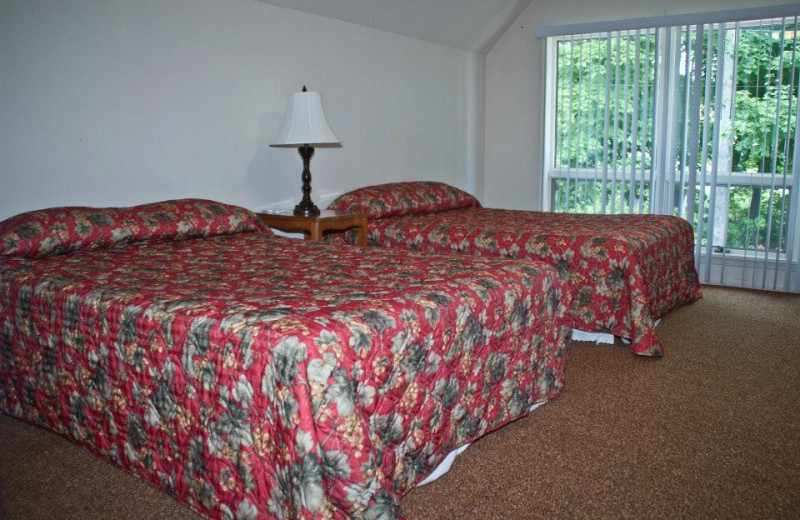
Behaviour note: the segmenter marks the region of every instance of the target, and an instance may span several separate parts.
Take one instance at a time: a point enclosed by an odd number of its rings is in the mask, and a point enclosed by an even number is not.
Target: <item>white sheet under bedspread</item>
[[[471,445],[468,443],[451,451],[435,469],[422,481],[417,484],[418,487],[428,484],[436,480],[448,472],[456,458],[468,448]],[[528,411],[532,411],[546,403],[544,402],[533,404]]]
[[[572,340],[577,341],[583,341],[594,342],[597,344],[613,344],[614,342],[615,336],[609,333],[592,332],[579,329],[572,329]],[[629,340],[622,338],[623,343],[629,344]],[[655,321],[655,326],[659,325],[661,320],[659,319]]]

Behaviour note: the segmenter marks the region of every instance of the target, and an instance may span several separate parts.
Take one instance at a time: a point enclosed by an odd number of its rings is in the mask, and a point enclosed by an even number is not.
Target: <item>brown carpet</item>
[[[599,346],[575,342],[567,372],[567,387],[562,396],[524,418],[480,440],[459,457],[449,473],[433,484],[413,490],[401,503],[409,519],[684,519],[800,519],[800,366],[800,296],[705,287],[703,300],[673,312],[659,325],[659,335],[666,347],[666,357],[656,360],[633,357],[624,345]],[[0,414],[0,517],[11,519],[196,519],[200,518],[167,496],[57,436]]]

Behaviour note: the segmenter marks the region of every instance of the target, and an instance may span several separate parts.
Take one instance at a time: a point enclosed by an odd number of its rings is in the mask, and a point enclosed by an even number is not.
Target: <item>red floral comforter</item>
[[[176,241],[139,242],[34,259],[0,258],[0,410],[63,434],[163,490],[212,519],[401,519],[397,500],[432,470],[447,452],[527,413],[530,404],[557,396],[563,385],[569,326],[562,287],[552,268],[539,264],[447,255],[436,259],[388,250],[367,250],[308,243],[250,232]],[[404,242],[399,228],[384,231],[392,241]],[[482,249],[511,247],[491,242],[484,234]],[[429,237],[437,243],[447,244],[444,234]],[[374,226],[373,239],[385,233]]]
[[[607,332],[630,340],[632,353],[653,356],[663,355],[663,347],[655,333],[655,321],[672,309],[699,299],[701,292],[693,260],[693,230],[685,220],[676,217],[648,215],[585,215],[506,210],[471,207],[445,211],[414,214],[369,220],[369,245],[405,248],[430,252],[453,252],[484,256],[496,256],[544,261],[556,267],[560,281],[567,282],[572,298],[574,327],[588,331]]]

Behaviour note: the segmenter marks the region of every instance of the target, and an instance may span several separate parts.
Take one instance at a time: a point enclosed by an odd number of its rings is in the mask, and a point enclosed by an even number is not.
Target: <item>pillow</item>
[[[381,184],[360,188],[341,195],[329,205],[327,209],[347,213],[362,213],[371,218],[382,218],[405,215],[425,213],[468,207],[480,207],[479,201],[473,196],[466,192],[452,186],[440,182],[420,181]]]
[[[73,251],[107,247],[116,243],[149,240],[181,239],[252,231],[265,229],[256,215],[244,208],[202,199],[182,199],[122,208],[60,207],[23,213],[0,222],[0,256],[40,257]]]
[[[137,206],[130,208],[120,208],[122,221],[132,232],[134,241],[148,240],[179,239],[230,234],[264,230],[260,220],[254,213],[247,209],[210,200],[198,199],[181,199]]]

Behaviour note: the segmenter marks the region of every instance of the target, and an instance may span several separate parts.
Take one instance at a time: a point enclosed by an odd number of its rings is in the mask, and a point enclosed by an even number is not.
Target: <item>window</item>
[[[683,216],[695,226],[696,260],[704,283],[726,283],[724,276],[712,268],[712,259],[721,256],[770,267],[770,274],[763,276],[762,288],[797,291],[798,211],[798,188],[795,162],[800,62],[797,16],[679,25],[562,35],[548,38],[547,105],[544,204],[554,211],[593,213],[656,213]]]

